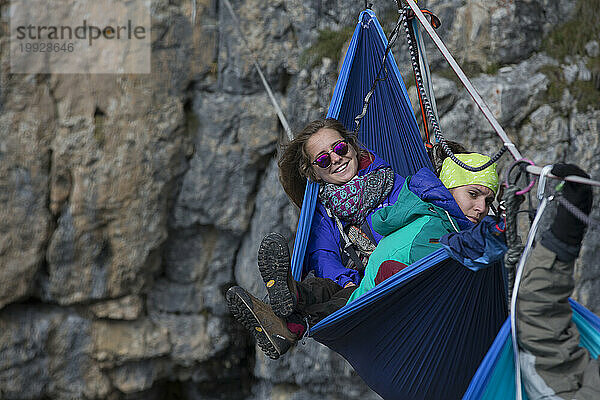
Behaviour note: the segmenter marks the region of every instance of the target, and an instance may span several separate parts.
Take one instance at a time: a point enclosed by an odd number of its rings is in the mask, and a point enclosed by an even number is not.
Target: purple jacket
[[[316,276],[332,279],[342,287],[350,282],[360,283],[361,277],[358,271],[344,267],[341,258],[341,241],[340,234],[333,219],[328,216],[324,207],[321,203],[317,202],[306,252],[304,270],[308,271],[313,270]],[[443,185],[433,172],[426,168],[422,168],[412,178],[409,185],[409,189],[423,200],[428,201],[447,210],[458,222],[460,229],[472,228],[473,224],[466,218],[447,189]],[[372,229],[371,217],[374,212],[383,207],[394,204],[405,181],[403,177],[396,174],[393,188],[383,202],[367,216],[367,221],[378,244],[382,236]],[[375,155],[375,160],[367,167],[358,171],[358,175],[362,176],[376,169],[389,166],[384,160]]]
[[[325,207],[318,201],[313,216],[305,258],[304,271],[313,270],[316,276],[332,279],[342,287],[350,282],[360,283],[361,277],[358,271],[344,267],[341,258],[341,237],[334,220],[327,215]],[[374,211],[388,205],[394,204],[404,182],[404,178],[396,174],[393,188],[384,200]],[[374,157],[373,162],[365,168],[358,171],[358,176],[362,176],[382,167],[389,167],[388,163],[373,153]],[[378,243],[382,236],[372,230],[371,220],[372,212],[367,217],[367,221],[373,233],[375,239]]]

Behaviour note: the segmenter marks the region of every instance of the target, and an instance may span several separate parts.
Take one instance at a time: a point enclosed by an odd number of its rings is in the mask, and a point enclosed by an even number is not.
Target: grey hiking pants
[[[520,358],[524,388],[530,400],[545,399],[588,399],[600,400],[600,373],[598,359],[592,359],[587,349],[579,346],[579,332],[572,320],[572,312],[568,300],[574,288],[573,271],[574,262],[563,262],[557,259],[555,253],[544,247],[541,243],[537,243],[525,266],[517,303],[517,335],[521,349]]]

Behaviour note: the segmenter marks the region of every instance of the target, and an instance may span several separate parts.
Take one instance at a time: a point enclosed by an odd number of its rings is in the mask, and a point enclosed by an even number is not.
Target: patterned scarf
[[[324,206],[332,211],[332,213],[344,221],[351,224],[359,226],[365,221],[367,215],[374,209],[383,202],[384,198],[389,194],[393,187],[394,183],[394,173],[390,167],[380,168],[361,177],[357,176],[347,183],[340,186],[329,183],[323,183],[320,188],[319,195],[319,199]]]

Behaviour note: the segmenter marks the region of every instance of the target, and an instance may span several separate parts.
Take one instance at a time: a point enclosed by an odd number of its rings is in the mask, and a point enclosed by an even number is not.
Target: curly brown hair
[[[306,185],[306,179],[316,182],[318,181],[317,177],[313,170],[312,162],[306,150],[306,143],[311,136],[322,129],[332,129],[338,132],[355,150],[359,160],[367,152],[359,143],[355,134],[347,130],[342,123],[333,118],[314,120],[308,124],[297,134],[295,138],[282,149],[281,156],[278,162],[279,170],[279,179],[288,197],[299,207],[301,207]]]

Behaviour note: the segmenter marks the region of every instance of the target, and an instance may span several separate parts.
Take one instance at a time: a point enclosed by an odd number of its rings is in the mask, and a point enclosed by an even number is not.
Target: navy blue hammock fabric
[[[457,399],[462,397],[506,317],[506,306],[501,266],[495,266],[479,272],[471,271],[450,258],[440,250],[401,271],[355,301],[310,328],[310,336],[342,355],[370,387],[386,399]],[[360,141],[388,162],[397,173],[404,176],[411,175],[424,166],[431,168],[405,88],[394,58],[390,53],[386,61],[388,78],[378,83],[359,133]],[[362,112],[364,97],[372,85],[384,55],[387,40],[379,23],[371,9],[360,14],[330,105],[328,116],[337,118],[350,130],[354,129],[354,117]],[[318,186],[309,182],[304,198],[292,258],[292,268],[295,279],[300,280],[303,274],[303,260],[317,197]]]

